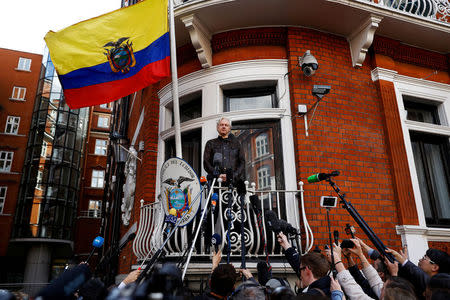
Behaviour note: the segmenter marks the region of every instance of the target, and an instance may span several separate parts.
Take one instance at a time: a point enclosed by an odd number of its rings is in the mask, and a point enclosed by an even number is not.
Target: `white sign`
[[[170,158],[162,165],[161,172],[161,186],[163,207],[166,215],[169,215],[169,209],[174,208],[177,213],[177,222],[180,221],[179,226],[182,227],[190,223],[196,215],[201,203],[201,186],[197,175],[190,165],[185,161],[179,158]]]

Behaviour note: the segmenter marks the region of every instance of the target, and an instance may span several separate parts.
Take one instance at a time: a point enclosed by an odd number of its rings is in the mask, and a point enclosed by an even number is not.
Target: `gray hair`
[[[221,121],[223,120],[227,120],[230,125],[230,129],[232,125],[232,122],[229,118],[221,116],[223,117],[219,118],[216,125],[218,126]]]

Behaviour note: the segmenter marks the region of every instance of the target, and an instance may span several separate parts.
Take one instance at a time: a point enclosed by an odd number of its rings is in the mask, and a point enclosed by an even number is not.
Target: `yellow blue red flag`
[[[63,88],[66,102],[72,109],[106,103],[119,99],[160,80],[170,75],[170,41],[167,20],[167,0],[146,0],[135,4],[73,25],[57,32],[49,31],[44,38],[49,49],[50,55]]]

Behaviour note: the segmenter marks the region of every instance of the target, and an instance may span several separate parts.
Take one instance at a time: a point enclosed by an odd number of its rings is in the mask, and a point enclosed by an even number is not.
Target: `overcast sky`
[[[0,8],[0,48],[4,48],[40,54],[43,54],[45,46],[44,37],[49,30],[57,31],[76,23],[114,10],[120,8],[121,0],[2,0]]]

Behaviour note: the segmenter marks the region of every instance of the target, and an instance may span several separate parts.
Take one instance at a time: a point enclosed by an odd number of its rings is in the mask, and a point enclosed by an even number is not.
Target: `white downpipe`
[[[174,17],[174,7],[173,0],[169,0],[169,23],[170,39],[171,61],[172,85],[172,95],[174,118],[175,144],[176,152],[176,157],[182,159],[181,134],[180,124],[179,107],[178,79],[177,69],[176,48],[175,32]]]
[[[314,238],[313,233],[311,229],[307,220],[304,206],[303,185],[304,183],[300,180],[299,185],[300,196],[302,211],[302,219],[304,226],[306,239],[305,252],[302,254],[308,253],[311,249],[314,243]],[[311,236],[311,241],[310,239]]]

